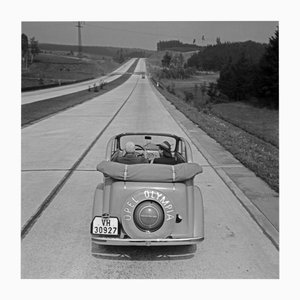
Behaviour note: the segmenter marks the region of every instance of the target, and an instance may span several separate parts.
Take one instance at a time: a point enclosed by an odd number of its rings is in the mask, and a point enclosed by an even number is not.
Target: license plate
[[[110,235],[118,235],[118,219],[113,217],[106,218],[100,217],[95,217],[93,221],[92,228],[92,232],[93,234]]]

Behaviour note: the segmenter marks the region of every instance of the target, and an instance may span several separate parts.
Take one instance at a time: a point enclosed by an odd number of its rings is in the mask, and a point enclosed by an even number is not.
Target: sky
[[[194,38],[196,40],[196,44],[201,45],[214,44],[219,36],[222,42],[230,42],[251,40],[263,43],[268,43],[270,37],[274,35],[278,22],[274,21],[195,21],[188,22],[182,21],[129,22],[93,22],[89,21],[83,23],[81,31],[83,45],[96,46],[109,46],[129,48],[139,48],[143,49],[156,50],[156,45],[159,40],[168,40],[175,39],[185,43],[193,43]],[[41,43],[49,43],[75,45],[78,43],[78,32],[77,21],[59,22],[56,21],[52,22],[22,22],[22,33],[25,33],[29,38],[33,37]],[[203,35],[205,40],[201,39]]]

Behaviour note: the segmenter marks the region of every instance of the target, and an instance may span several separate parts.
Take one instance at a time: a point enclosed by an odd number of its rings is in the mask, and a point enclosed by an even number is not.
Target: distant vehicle
[[[143,80],[145,78],[145,74],[143,72],[142,77]]]
[[[194,177],[203,171],[201,166],[193,162],[191,148],[188,142],[184,138],[169,134],[149,133],[123,133],[112,137],[107,144],[106,153],[106,160],[101,162],[96,168],[104,174],[104,181],[98,185],[95,192],[91,228],[91,238],[93,243],[107,245],[182,245],[193,244],[200,241],[204,238],[204,223],[203,202],[200,188],[194,185]],[[124,155],[125,144],[129,141],[135,143],[135,157],[144,158],[144,163],[127,164],[118,162]]]

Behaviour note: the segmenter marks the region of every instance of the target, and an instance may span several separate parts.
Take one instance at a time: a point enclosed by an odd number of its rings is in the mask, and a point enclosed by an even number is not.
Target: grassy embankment
[[[90,100],[111,90],[115,88],[123,83],[132,75],[128,74],[131,73],[135,70],[138,60],[129,68],[127,75],[125,74],[113,81],[108,83],[101,89],[97,88],[94,92],[94,89],[91,89],[91,91],[85,90],[78,92],[45,100],[35,102],[22,105],[21,118],[21,126],[27,126],[39,120],[59,112],[75,106],[84,102]]]
[[[81,60],[74,56],[68,56],[64,53],[56,51],[58,52],[48,53],[41,53],[34,58],[34,61],[27,70],[22,69],[22,89],[39,86],[41,87],[53,84],[57,84],[60,80],[61,84],[68,83],[91,79],[108,73],[120,66],[110,57],[90,55],[89,57]]]
[[[195,123],[209,135],[221,144],[226,149],[230,152],[247,167],[269,184],[272,189],[279,191],[279,148],[278,135],[279,131],[278,124],[278,111],[253,107],[245,103],[237,102],[213,104],[209,104],[209,108],[205,105],[209,99],[206,93],[201,92],[201,84],[217,81],[217,74],[201,74],[190,79],[184,80],[173,80],[161,79],[159,91],[172,103],[191,120]],[[192,99],[186,99],[187,91],[193,94]],[[196,83],[199,88],[194,88]]]

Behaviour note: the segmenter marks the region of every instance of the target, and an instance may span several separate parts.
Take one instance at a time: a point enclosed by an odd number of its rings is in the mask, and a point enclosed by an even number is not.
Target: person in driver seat
[[[153,162],[155,164],[163,164],[174,165],[177,163],[174,157],[172,157],[171,150],[171,146],[169,142],[167,141],[162,142],[164,143],[158,144],[158,146],[161,151],[161,155],[159,158],[155,158]]]
[[[125,147],[123,155],[116,158],[116,162],[117,162],[130,165],[131,164],[137,164],[148,163],[148,160],[145,158],[141,156],[137,156],[137,155],[135,152],[135,145],[134,143],[129,141],[125,145]]]

